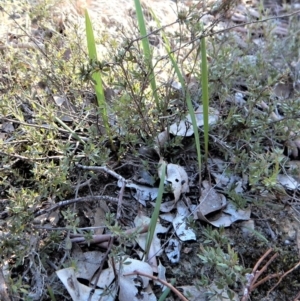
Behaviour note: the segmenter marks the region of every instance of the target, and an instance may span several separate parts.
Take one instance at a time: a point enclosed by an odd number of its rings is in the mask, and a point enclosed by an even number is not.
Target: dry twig
[[[47,209],[40,210],[34,213],[35,218],[44,214],[49,214],[53,211],[61,207],[69,205],[74,203],[83,202],[95,202],[103,200],[108,202],[117,203],[118,203],[118,199],[113,197],[102,195],[104,196],[93,196],[81,197],[63,201],[57,203],[53,206]]]
[[[257,270],[262,262],[273,250],[271,247],[270,249],[266,251],[264,255],[258,260],[254,267],[252,271],[252,273],[247,275],[248,281],[247,285],[244,289],[243,296],[241,300],[242,301],[246,301],[249,297],[251,292],[260,285],[270,279],[281,276],[281,273],[280,273],[269,275],[265,277],[261,280],[257,282],[257,279],[261,276],[263,272],[265,272],[268,267],[274,260],[278,255],[278,253],[275,253],[262,268],[261,270]]]
[[[280,284],[284,277],[285,277],[290,273],[300,266],[300,260],[295,266],[286,272],[282,275],[281,276],[277,283],[268,291],[267,295],[268,297],[270,293]]]
[[[133,271],[132,273],[124,274],[123,276],[137,275],[137,276],[141,275],[142,276],[147,277],[155,281],[157,281],[161,283],[165,286],[166,286],[172,290],[180,299],[184,301],[188,301],[176,288],[169,283],[152,275],[147,274],[139,271]]]
[[[72,243],[91,244],[100,244],[100,246],[106,248],[107,246],[107,242],[113,237],[117,237],[112,234],[110,234],[92,235],[92,239],[87,241],[85,237],[81,234],[71,234],[70,236],[72,237],[71,240]],[[140,234],[142,233],[146,233],[148,230],[149,225],[143,225],[145,226],[129,229],[125,231],[124,230],[124,235],[130,235],[134,233]]]

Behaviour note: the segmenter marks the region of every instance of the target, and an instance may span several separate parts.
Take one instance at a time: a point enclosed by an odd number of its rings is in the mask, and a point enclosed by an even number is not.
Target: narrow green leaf
[[[173,67],[180,82],[182,89],[183,94],[185,95],[189,113],[191,117],[195,140],[197,155],[198,160],[199,176],[201,173],[201,152],[200,141],[197,123],[196,118],[189,91],[185,89],[185,82],[182,74],[174,56],[172,52],[171,51],[170,43],[163,30],[160,32],[162,33],[162,37],[164,41],[164,45],[170,59]],[[159,21],[152,10],[151,9],[151,13],[159,28],[161,28],[161,25]]]
[[[168,286],[163,292],[158,301],[164,301],[167,297],[169,294],[171,290]],[[170,282],[171,285],[174,286],[176,279],[174,278],[172,278]]]
[[[107,105],[104,92],[101,75],[100,71],[98,71],[93,73],[92,78],[97,99],[98,107],[101,114],[104,125],[105,128],[110,140],[112,145],[112,140],[111,133],[108,120]],[[97,54],[96,45],[94,37],[94,34],[91,21],[87,10],[85,10],[85,20],[86,32],[88,52],[90,60],[93,61],[97,60]]]
[[[162,201],[162,198],[164,190],[165,174],[166,165],[163,161],[161,164],[162,164],[161,169],[162,169],[160,181],[158,194],[153,214],[152,215],[148,232],[148,234],[146,243],[145,254],[147,260],[148,258],[150,247],[152,242],[156,227]]]
[[[201,70],[202,92],[203,111],[204,123],[204,133],[205,155],[205,161],[207,164],[208,154],[208,144],[209,122],[209,101],[208,80],[208,68],[207,64],[206,47],[205,38],[204,36],[201,40]]]
[[[150,75],[150,83],[153,95],[157,109],[160,110],[160,105],[159,98],[157,92],[157,88],[154,71],[152,60],[152,55],[151,53],[149,40],[147,36],[147,33],[144,18],[142,11],[141,5],[139,0],[134,0],[135,4],[136,11],[139,30],[142,37],[144,37],[142,40],[142,45],[146,63],[149,69]]]
[[[78,134],[65,124],[60,118],[56,117],[55,116],[55,121],[57,122],[72,135],[75,139],[79,141],[83,144],[85,144],[85,143]]]

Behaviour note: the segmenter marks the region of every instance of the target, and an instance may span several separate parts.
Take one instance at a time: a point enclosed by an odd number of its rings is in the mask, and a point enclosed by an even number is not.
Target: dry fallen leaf
[[[149,260],[149,264],[150,264],[154,272],[157,272],[158,266],[156,259],[156,257],[161,255],[163,251],[161,244],[160,238],[158,238],[157,234],[160,233],[165,233],[170,229],[163,226],[159,223],[156,226],[154,233],[148,256]],[[137,215],[134,221],[134,223],[136,227],[140,227],[146,225],[150,225],[151,219],[148,217],[141,215]],[[139,234],[136,240],[142,250],[145,250],[148,233],[141,233],[143,234]]]
[[[197,206],[197,214],[200,219],[204,216],[205,216],[213,212],[215,212],[225,207],[227,202],[225,196],[216,192],[214,188],[212,186],[211,187],[207,181],[203,181],[202,185],[203,184],[204,188],[202,192],[201,196],[199,200],[199,206]]]
[[[171,184],[171,185],[176,203],[178,201],[182,193],[184,193],[189,192],[188,177],[187,173],[183,167],[176,164],[171,164],[173,163],[166,164],[166,162],[161,159],[158,172],[160,178],[162,172],[161,168],[163,164],[162,163],[167,166],[166,169],[166,173],[165,182]]]
[[[132,182],[128,181],[126,181],[126,187],[130,188],[134,191],[133,194],[134,198],[144,206],[146,206],[146,202],[149,201],[156,199],[158,192],[158,188],[154,187],[145,186],[145,185],[136,184]],[[121,187],[122,187],[123,183],[122,181],[118,181],[118,186]]]
[[[169,131],[172,134],[176,136],[181,136],[186,137],[191,136],[194,132],[192,124],[192,122],[190,114],[188,114],[185,118],[178,123],[175,123],[170,126]],[[201,104],[195,112],[196,122],[197,122],[197,126],[200,127],[204,125],[203,108]],[[219,111],[213,108],[209,108],[209,119],[208,121],[209,125],[215,124],[218,120],[219,116]]]
[[[217,227],[222,227],[220,226],[228,227],[234,222],[238,220],[246,220],[250,219],[251,210],[250,208],[242,210],[241,209],[237,209],[233,203],[227,203],[225,196],[216,192],[213,187],[211,187],[207,181],[203,182],[204,189],[200,198],[200,204],[193,210],[195,219],[199,219]],[[206,216],[209,215],[209,218]]]
[[[194,231],[191,227],[188,226],[187,222],[187,218],[190,214],[190,212],[188,208],[183,201],[179,201],[177,204],[177,214],[172,223],[175,230],[176,234],[181,241],[196,240],[196,235]]]
[[[84,301],[89,299],[90,298],[91,301],[96,301],[100,299],[102,294],[104,293],[104,289],[95,289],[93,293],[91,299],[90,296],[93,287],[89,287],[80,283],[77,279],[74,268],[71,267],[69,268],[62,269],[56,272],[56,273],[58,277],[62,282],[68,291],[73,301]],[[116,291],[115,291],[114,295],[112,291],[108,296],[107,295],[105,300],[110,301],[114,301],[116,295]]]

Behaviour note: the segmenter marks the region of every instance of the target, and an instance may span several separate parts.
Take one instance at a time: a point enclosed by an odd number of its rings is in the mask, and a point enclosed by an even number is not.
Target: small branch
[[[252,282],[253,284],[256,283],[257,280],[268,267],[274,260],[278,255],[277,253],[275,254],[271,257],[271,258],[263,267],[260,271],[256,272],[254,278]],[[251,288],[250,292],[254,289],[252,288]]]
[[[300,260],[295,266],[283,274],[275,285],[268,291],[267,295],[268,297],[270,293],[280,284],[284,277],[285,277],[290,273],[300,266]]]
[[[258,260],[253,269],[251,274],[248,274],[248,280],[247,284],[244,289],[243,296],[241,300],[241,301],[245,301],[248,299],[251,292],[260,285],[266,281],[272,278],[280,276],[279,274],[273,274],[268,276],[264,278],[258,282],[256,282],[257,280],[268,267],[274,260],[278,255],[277,253],[274,254],[262,268],[262,269],[258,271],[258,269],[263,260],[274,250],[271,247],[270,249],[266,251],[262,257]]]
[[[159,279],[159,278],[152,275],[147,274],[139,271],[134,271],[131,273],[125,274],[122,276],[129,276],[134,275],[147,277],[155,281],[157,281],[161,283],[165,286],[171,289],[180,299],[184,301],[188,301],[176,288],[169,283],[163,280]]]
[[[80,164],[76,164],[77,167],[82,169],[84,170],[88,170],[100,172],[105,172],[117,179],[117,180],[127,183],[127,180],[120,175],[115,172],[107,167],[105,166],[85,166]]]
[[[271,17],[261,20],[247,22],[239,24],[223,29],[217,31],[207,30],[199,36],[198,36],[186,43],[181,45],[173,50],[169,53],[174,53],[190,45],[191,45],[205,37],[211,37],[218,34],[229,31],[236,28],[242,27],[248,25],[259,23],[262,23],[273,19],[277,19],[289,17],[296,15],[300,13],[300,10],[296,10],[298,11],[292,12],[292,13],[279,16],[275,16]],[[165,56],[166,58],[169,56]]]
[[[0,155],[3,156],[7,156],[13,158],[19,159],[27,161],[32,161],[32,162],[48,160],[53,160],[57,159],[58,160],[66,158],[66,156],[65,155],[49,156],[36,158],[23,156],[15,154],[11,154],[3,152],[0,152]],[[87,156],[85,155],[75,155],[71,157],[74,159],[75,158],[84,158]]]
[[[34,217],[40,216],[44,214],[48,214],[57,209],[60,207],[66,206],[74,203],[81,202],[95,202],[103,200],[108,202],[117,203],[118,203],[118,199],[113,197],[107,196],[89,196],[87,197],[81,197],[68,200],[62,201],[47,209],[41,210],[38,211],[34,213]]]
[[[35,229],[47,230],[52,231],[67,231],[71,229],[67,227],[59,227],[43,226],[33,225],[32,227]],[[75,228],[79,231],[88,231],[100,229],[107,228],[104,226],[96,226],[92,227],[77,227]],[[1,212],[0,215],[1,217]]]
[[[122,186],[119,193],[119,200],[118,204],[117,209],[116,219],[119,220],[121,216],[121,211],[123,198],[124,192],[126,185],[126,184],[123,180],[122,185]]]
[[[103,269],[104,263],[105,263],[110,251],[111,251],[114,239],[112,236],[109,241],[108,246],[103,258],[102,259],[99,267],[97,272],[95,276],[95,282],[94,282],[92,290],[91,289],[90,294],[88,300],[89,301],[91,301],[93,295],[97,286],[100,276],[101,273]],[[92,279],[89,281],[92,282]]]
[[[295,297],[293,300],[294,301],[299,301],[300,297],[300,291]]]
[[[71,234],[70,237],[73,237],[69,240],[73,243],[90,244],[97,244],[101,243],[101,246],[106,248],[107,245],[104,243],[107,243],[112,237],[118,239],[117,235],[110,234],[92,235],[91,240],[87,241],[85,237],[83,235],[79,234]],[[146,233],[148,230],[149,225],[143,225],[143,226],[130,229],[124,231],[124,235],[127,236],[135,233],[137,234]]]
[[[14,119],[12,119],[4,117],[0,119],[3,120],[14,123],[30,127],[40,128],[48,130],[57,130],[62,133],[66,134],[70,134],[71,133],[67,130],[60,128],[56,126],[55,127],[50,125],[48,126],[44,126],[35,124],[31,124]],[[85,141],[88,141],[89,138],[87,137],[82,137],[80,136],[81,139]],[[4,144],[6,143],[5,141]]]
[[[257,270],[259,266],[266,257],[271,253],[273,249],[271,247],[270,249],[266,251],[264,255],[260,258],[256,264],[253,269],[253,272],[257,272],[255,271]]]
[[[271,279],[275,278],[279,278],[282,274],[282,272],[279,273],[268,275],[259,281],[255,283],[252,287],[252,291],[262,284]]]
[[[11,49],[11,48],[18,49],[37,49],[43,51],[45,51],[45,46],[42,44],[34,43],[30,43],[31,42],[27,43],[12,43],[0,46],[0,50]]]

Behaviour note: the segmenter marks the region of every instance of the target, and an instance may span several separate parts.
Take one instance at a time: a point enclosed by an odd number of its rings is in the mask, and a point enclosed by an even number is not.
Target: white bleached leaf
[[[149,292],[149,278],[144,276],[139,275],[132,274],[134,275],[125,275],[130,274],[135,271],[139,271],[149,275],[153,275],[152,267],[148,263],[133,259],[128,258],[123,264],[117,266],[117,270],[118,268],[120,272],[119,284],[120,282],[119,301],[137,301],[141,300],[150,301],[155,301],[157,300],[155,296],[151,290]],[[119,269],[121,265],[122,270]]]
[[[164,146],[169,139],[169,134],[167,130],[166,130],[158,134],[158,136],[154,139],[155,147],[154,145],[155,150],[159,153],[159,151],[163,146],[164,148]]]
[[[187,173],[183,167],[176,164],[175,164],[169,163],[171,164],[167,164],[165,182],[171,184],[174,195],[175,201],[176,202],[178,201],[182,193],[184,193],[189,192],[188,177]],[[158,171],[160,178],[161,176],[161,168],[162,164],[161,163]],[[161,162],[165,162],[163,161],[161,160]]]
[[[77,280],[74,269],[72,268],[66,268],[58,271],[56,273],[58,277],[62,282],[68,291],[73,301],[84,301],[89,299],[92,288],[82,284]],[[92,301],[96,301],[100,299],[102,294],[104,293],[104,290],[100,289],[96,289],[90,300]],[[109,294],[106,298],[105,300],[110,301],[114,301],[115,297],[116,294]]]
[[[235,205],[233,203],[229,202],[228,203],[226,207],[223,211],[231,216],[231,221],[234,222],[240,220],[250,220],[251,210],[250,208],[244,209],[237,209]]]
[[[184,217],[188,217],[190,213],[189,209],[185,204],[183,201],[179,201],[177,204],[177,214],[182,216]]]
[[[115,277],[115,274],[111,263],[108,260],[109,266],[109,268],[103,270],[101,273],[97,283],[97,286],[101,288],[109,287],[113,281]],[[91,283],[93,284],[93,280]]]
[[[167,221],[171,223],[173,220],[175,216],[173,215],[175,214],[169,213],[163,213],[165,214],[161,214],[158,216],[162,219]]]
[[[284,187],[291,190],[294,190],[299,188],[299,182],[295,180],[292,176],[281,174],[280,173],[277,177],[277,181]]]
[[[241,209],[237,209],[234,204],[230,203],[228,203],[225,209],[221,213],[217,213],[217,214],[210,218],[204,217],[206,216],[201,216],[201,212],[198,212],[198,215],[199,219],[211,224],[212,225],[216,227],[228,227],[233,223],[236,221],[241,220],[249,220],[250,218],[251,211],[250,209],[246,209],[242,210]]]
[[[136,184],[132,182],[128,181],[126,183],[126,187],[134,189],[135,191],[133,194],[134,198],[143,205],[146,206],[146,202],[149,201],[156,199],[158,192],[158,188],[154,187],[150,187],[143,185]],[[118,186],[121,187],[123,182],[122,181],[118,181]]]
[[[165,276],[166,272],[166,269],[159,260],[158,271],[158,278],[161,280],[163,280],[167,282],[166,275]],[[157,281],[156,280],[155,285],[161,286],[159,287],[163,287],[162,290],[163,291],[168,287],[164,286],[163,286],[161,282]]]
[[[84,279],[91,279],[92,277],[99,267],[104,257],[104,254],[98,251],[90,251],[83,253],[76,257],[77,264],[77,268],[75,273],[76,277]]]
[[[194,132],[192,124],[192,120],[190,114],[188,114],[185,118],[178,123],[175,123],[170,126],[169,132],[174,135],[177,136],[191,136]],[[204,125],[203,108],[201,104],[195,112],[195,115],[198,128]],[[209,116],[208,121],[209,125],[215,124],[218,120],[219,116],[219,114],[218,110],[211,108],[209,108]]]
[[[175,238],[171,238],[168,243],[168,244],[165,249],[165,252],[167,256],[171,263],[178,263],[180,259],[180,256],[181,244],[179,240]]]
[[[66,103],[66,97],[57,96],[53,96],[54,102],[55,102],[57,106],[62,106],[65,101]]]
[[[176,204],[176,202],[174,201],[167,201],[169,202],[165,202],[161,204],[160,210],[161,212],[165,212],[167,213],[174,209],[174,208]]]
[[[141,301],[139,300],[148,301],[156,301],[157,299],[154,294],[153,292],[141,291],[139,291],[137,287],[134,285],[135,283],[129,279],[125,278],[126,277],[121,277],[119,282],[120,284],[119,300],[122,301],[129,301],[127,300],[136,301]]]
[[[199,219],[217,227],[222,227],[220,226],[228,227],[233,223],[238,220],[246,220],[250,219],[251,209],[246,209],[242,210],[236,208],[234,204],[230,203],[227,204],[227,201],[224,195],[217,193],[208,183],[204,181],[203,185],[205,188],[202,193],[200,200],[200,205],[195,209],[194,218]],[[211,214],[215,212],[214,216]],[[209,214],[209,218],[207,217]]]
[[[158,233],[166,233],[169,229],[163,226],[159,223],[157,223],[154,233],[152,243],[155,247],[158,253],[159,256],[162,252],[161,243],[160,245],[160,240],[157,236]],[[135,227],[140,227],[146,225],[150,225],[151,220],[150,218],[146,216],[142,216],[138,215],[134,220]],[[145,250],[146,243],[147,237],[147,233],[142,233],[138,235],[137,240],[138,243],[142,250]]]
[[[127,258],[121,265],[121,277],[124,277],[128,279],[134,280],[138,276],[136,275],[132,275],[124,276],[124,275],[132,273],[135,271],[139,271],[149,275],[153,275],[153,272],[151,266],[146,262],[130,258]],[[145,288],[149,285],[149,278],[144,276],[139,276],[142,281],[142,287]],[[120,270],[120,265],[118,265],[118,269]]]
[[[180,200],[177,204],[177,215],[174,219],[173,222],[173,226],[178,237],[181,241],[194,240],[196,240],[196,236],[194,230],[188,226],[186,220],[190,213],[186,205],[181,201]]]
[[[189,227],[186,222],[186,217],[185,217],[178,215],[174,218],[173,222],[173,226],[177,235],[181,241],[194,240],[196,240],[196,236],[195,233],[192,228]]]
[[[172,81],[171,83],[171,87],[177,90],[183,89],[182,88],[182,86],[180,82]]]

